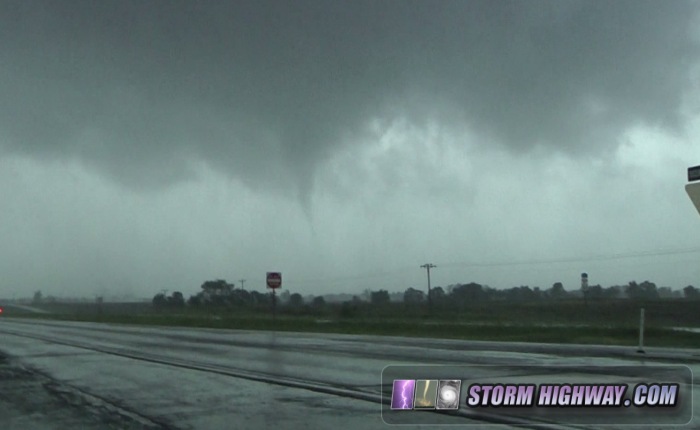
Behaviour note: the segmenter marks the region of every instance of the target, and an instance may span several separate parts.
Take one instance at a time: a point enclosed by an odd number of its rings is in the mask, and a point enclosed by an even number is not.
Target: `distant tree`
[[[246,306],[251,304],[253,299],[252,300],[251,291],[240,289],[233,290],[231,295],[230,300],[233,305],[240,306]]]
[[[312,306],[315,308],[320,308],[324,307],[326,303],[324,297],[322,296],[316,296],[312,301]]]
[[[446,297],[445,291],[442,287],[438,286],[439,287],[432,288],[431,291],[431,299],[434,305],[440,305],[444,303],[445,303]]]
[[[229,296],[219,295],[214,295],[209,297],[208,302],[210,304],[214,306],[221,307],[231,304]]]
[[[40,290],[36,290],[33,296],[32,303],[35,305],[41,304],[43,295],[42,296],[42,292]]]
[[[555,282],[552,286],[550,290],[548,292],[550,297],[554,299],[560,299],[565,298],[566,294],[567,294],[561,282]]]
[[[289,305],[293,307],[301,307],[304,303],[302,295],[298,293],[295,293],[290,295],[289,301]]]
[[[472,283],[460,285],[453,287],[449,299],[460,305],[482,301],[487,297],[482,285],[472,282]]]
[[[534,289],[528,286],[521,286],[519,289],[520,300],[525,301],[531,301],[536,299],[537,295]]]
[[[227,296],[231,294],[234,288],[234,284],[230,284],[224,280],[220,279],[219,280],[207,281],[204,282],[201,287],[204,292],[209,295],[216,296]]]
[[[536,295],[534,291],[528,286],[522,286],[518,287],[514,287],[510,289],[505,291],[506,300],[519,302],[524,301],[531,301],[535,299]]]
[[[176,291],[172,293],[172,294],[168,299],[168,304],[172,307],[183,307],[185,306],[185,302],[184,297],[182,293],[178,291]]]
[[[263,305],[271,304],[271,298],[270,294],[264,294],[257,291],[251,291],[251,299],[252,303],[256,304]]]
[[[191,306],[196,307],[201,305],[201,296],[199,295],[191,295],[187,302],[189,306]]]
[[[645,281],[638,285],[635,281],[631,281],[628,285],[625,290],[627,295],[630,299],[639,300],[654,300],[660,298],[655,284],[649,281]]]
[[[633,299],[638,299],[642,298],[643,295],[641,287],[634,281],[630,281],[626,287],[625,288],[625,292],[628,298]]]
[[[599,285],[593,285],[588,287],[586,291],[587,297],[591,300],[598,300],[602,299],[604,295],[603,288]]]
[[[695,299],[700,299],[700,290],[691,285],[687,285],[683,290],[684,296],[686,299],[697,300]]]
[[[605,288],[603,291],[603,297],[607,299],[612,299],[619,298],[621,295],[621,288],[618,286],[610,286],[612,287]]]
[[[390,303],[390,297],[388,291],[384,290],[375,291],[371,292],[370,297],[370,302],[374,305],[385,305]]]
[[[425,298],[423,291],[419,290],[410,287],[405,290],[403,299],[404,303],[409,304],[417,304],[423,302]],[[431,291],[431,299],[433,295],[434,291]]]
[[[154,297],[152,301],[153,306],[158,308],[162,308],[167,307],[168,302],[166,297],[164,293],[159,293],[154,296]]]
[[[644,298],[648,300],[656,300],[660,298],[659,293],[656,284],[649,281],[645,281],[640,284],[640,286],[642,289]]]
[[[498,295],[499,291],[486,285],[483,285],[482,289],[484,293],[484,296],[486,300],[493,300],[498,298]]]

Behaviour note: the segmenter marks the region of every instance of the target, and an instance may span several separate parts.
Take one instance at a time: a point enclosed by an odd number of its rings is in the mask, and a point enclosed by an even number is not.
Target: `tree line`
[[[496,289],[473,282],[465,284],[452,285],[444,289],[439,286],[431,289],[431,302],[436,307],[463,307],[470,304],[494,301],[509,302],[521,302],[552,301],[570,299],[579,299],[589,302],[617,299],[644,300],[657,300],[665,298],[684,298],[690,300],[700,300],[700,290],[692,285],[686,286],[680,294],[667,287],[658,288],[653,282],[647,281],[641,282],[631,281],[627,284],[612,286],[605,288],[599,285],[588,286],[577,290],[567,291],[561,282],[554,283],[551,288],[542,289],[538,287],[520,286],[507,289]],[[193,294],[186,301],[182,292],[176,291],[169,295],[164,292],[156,294],[151,302],[158,308],[211,307],[266,307],[272,304],[272,294],[237,288],[232,283],[219,279],[204,282],[197,293]],[[313,309],[322,309],[328,304],[322,295],[305,300],[301,294],[284,291],[276,299],[280,305],[294,309],[306,307]],[[381,289],[374,291],[366,290],[364,294],[355,296],[341,304],[351,314],[352,307],[361,303],[367,303],[377,306],[384,306],[392,302],[392,295],[386,290]],[[427,303],[426,290],[410,287],[403,292],[402,300],[408,307]]]

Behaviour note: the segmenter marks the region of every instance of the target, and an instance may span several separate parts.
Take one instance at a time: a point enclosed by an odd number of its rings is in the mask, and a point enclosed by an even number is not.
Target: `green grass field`
[[[253,330],[266,330],[450,338],[478,340],[635,346],[638,341],[639,310],[643,305],[646,313],[645,346],[700,348],[700,333],[676,330],[672,327],[700,327],[700,303],[689,301],[660,301],[641,304],[622,301],[584,304],[580,301],[525,303],[485,303],[457,309],[447,309],[436,306],[429,314],[425,307],[408,307],[399,303],[377,308],[363,303],[350,306],[329,305],[321,309],[279,307],[274,319],[269,308],[247,309],[203,308],[155,309],[148,303],[104,303],[101,309],[94,303],[55,304],[41,306],[51,314],[19,313],[17,317],[167,326],[202,327]],[[14,316],[7,311],[3,318]]]

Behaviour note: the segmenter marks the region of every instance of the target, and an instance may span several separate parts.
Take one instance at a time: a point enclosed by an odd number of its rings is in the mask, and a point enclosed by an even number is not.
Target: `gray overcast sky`
[[[424,287],[426,274],[418,265],[435,262],[434,285],[474,281],[500,288],[525,285],[547,288],[557,281],[574,290],[582,271],[604,286],[648,279],[662,286],[700,285],[700,218],[683,190],[686,168],[700,162],[700,4],[696,1],[207,1],[5,1],[0,9],[0,297],[27,296],[37,289],[58,296],[107,294],[149,297],[163,288],[193,294],[206,279],[248,280],[246,287],[263,290],[265,271],[282,271],[285,288],[306,294]],[[616,259],[590,257],[681,249],[689,252]],[[472,264],[548,260],[537,264],[476,266]]]

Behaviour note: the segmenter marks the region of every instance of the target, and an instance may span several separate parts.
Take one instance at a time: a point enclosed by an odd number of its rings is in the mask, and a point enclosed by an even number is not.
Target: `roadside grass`
[[[635,346],[638,341],[638,308],[623,310],[632,318],[590,318],[590,313],[608,313],[606,309],[594,311],[580,303],[562,306],[569,317],[568,321],[547,315],[542,306],[514,308],[508,305],[474,308],[469,312],[461,312],[448,319],[448,313],[427,315],[424,311],[407,312],[385,311],[383,316],[377,308],[369,312],[359,311],[349,317],[339,317],[337,313],[319,312],[313,315],[281,309],[274,319],[268,310],[235,309],[154,309],[147,304],[111,306],[106,304],[98,313],[95,304],[75,304],[58,309],[45,306],[52,314],[23,314],[16,317],[143,325],[255,330],[355,334],[494,341]],[[649,312],[651,322],[645,329],[645,346],[693,348],[700,348],[700,333],[674,330],[673,326],[692,326],[689,322],[677,317],[669,326],[659,323],[658,310]],[[561,307],[555,313],[562,312]]]

